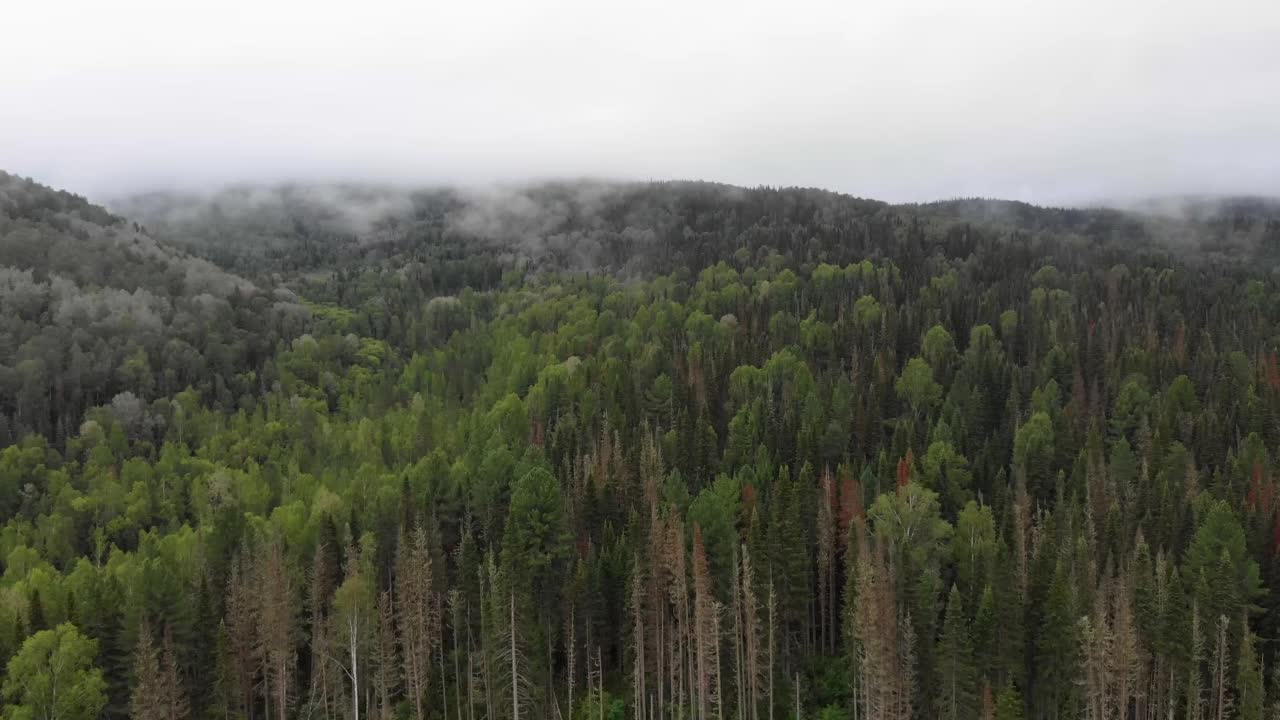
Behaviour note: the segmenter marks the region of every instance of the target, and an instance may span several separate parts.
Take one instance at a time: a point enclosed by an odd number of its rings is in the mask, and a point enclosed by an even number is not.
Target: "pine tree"
[[[832,474],[829,468],[825,468],[821,474],[817,497],[816,525],[818,592],[817,600],[820,642],[825,652],[833,652],[835,644],[834,600],[835,592],[835,558],[837,533],[836,514],[838,500]]]
[[[1265,701],[1263,689],[1263,675],[1261,661],[1255,649],[1256,637],[1247,628],[1247,620],[1242,620],[1242,626],[1246,628],[1237,663],[1236,686],[1236,702],[1239,720],[1262,720]]]
[[[996,684],[999,666],[998,657],[999,652],[997,643],[998,633],[998,622],[995,604],[995,596],[991,586],[987,584],[980,595],[971,630],[976,673],[980,684],[990,686]]]
[[[1023,699],[1021,694],[1013,684],[1008,684],[1001,692],[996,703],[995,720],[1023,720],[1025,716]]]
[[[1204,700],[1202,674],[1203,650],[1204,639],[1198,607],[1193,600],[1191,611],[1191,623],[1188,647],[1189,651],[1187,661],[1187,683],[1185,687],[1185,696],[1184,705],[1186,709],[1186,716],[1188,720],[1200,720],[1204,715]]]
[[[1037,716],[1051,720],[1072,716],[1073,696],[1078,670],[1078,643],[1069,574],[1064,564],[1059,562],[1048,591],[1036,649],[1036,675]]]
[[[948,599],[941,637],[935,654],[939,676],[939,693],[936,705],[936,717],[946,720],[973,720],[977,715],[978,705],[977,682],[971,638],[962,605],[962,596],[957,586],[953,584]]]
[[[40,631],[49,629],[40,592],[38,589],[33,589],[28,605],[27,620],[27,635],[33,635]]]
[[[234,709],[239,701],[239,694],[236,688],[234,661],[230,641],[225,622],[219,622],[215,636],[215,644],[210,693],[211,699],[208,710],[209,716],[221,720],[229,720],[236,716]]]

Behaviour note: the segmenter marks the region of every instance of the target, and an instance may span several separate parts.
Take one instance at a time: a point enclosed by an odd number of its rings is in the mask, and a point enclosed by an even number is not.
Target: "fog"
[[[548,178],[703,179],[739,184],[815,186],[892,201],[922,201],[959,196],[1003,197],[1042,203],[1082,203],[1175,194],[1280,194],[1280,2],[1156,0],[832,2],[642,2],[478,0],[467,2],[174,2],[48,0],[6,4],[0,45],[0,168],[101,199],[157,189],[200,191],[229,183],[332,182],[478,185]]]

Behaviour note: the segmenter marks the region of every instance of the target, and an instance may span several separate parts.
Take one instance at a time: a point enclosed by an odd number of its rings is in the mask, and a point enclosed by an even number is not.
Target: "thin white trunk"
[[[359,686],[358,651],[359,616],[357,611],[353,611],[348,620],[349,640],[349,648],[351,667],[351,675],[353,687],[352,698],[352,704],[353,720],[359,720],[360,715],[359,706]]]
[[[511,659],[513,720],[519,720],[519,680],[517,662],[517,653],[515,639],[515,628],[514,593],[512,593],[510,599],[510,651]]]
[[[455,675],[455,696],[458,720],[463,720],[463,709],[461,697],[461,683],[459,633],[458,625],[460,621],[458,604],[462,595],[456,594],[453,598],[452,628],[453,634],[453,655]],[[444,679],[442,675],[440,683],[444,684]]]

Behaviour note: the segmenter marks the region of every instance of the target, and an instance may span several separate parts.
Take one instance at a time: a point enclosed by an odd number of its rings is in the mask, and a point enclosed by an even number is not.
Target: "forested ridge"
[[[1280,236],[1274,202],[1208,204],[1186,214],[1059,209],[975,199],[902,207],[810,189],[737,188],[706,183],[557,183],[494,192],[302,187],[120,201],[113,212],[11,175],[0,175],[0,701],[5,718],[403,718],[445,720],[669,720],[1080,718],[1280,718],[1280,459],[1280,285],[1272,271]]]

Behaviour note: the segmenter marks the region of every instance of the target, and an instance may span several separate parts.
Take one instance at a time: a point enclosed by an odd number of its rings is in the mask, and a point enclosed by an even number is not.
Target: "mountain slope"
[[[94,642],[74,662],[106,683],[97,704],[109,720],[161,713],[155,698],[176,698],[192,717],[336,717],[349,700],[379,716],[527,718],[757,716],[784,707],[806,717],[981,718],[999,691],[999,715],[1064,718],[1147,704],[1155,716],[1179,716],[1201,696],[1170,691],[1170,670],[1217,684],[1216,698],[1280,699],[1261,679],[1274,654],[1280,613],[1280,278],[1249,244],[1223,244],[1209,223],[1104,210],[1058,210],[980,200],[900,207],[809,189],[735,188],[704,183],[563,183],[488,192],[427,191],[410,215],[374,218],[387,237],[342,230],[323,205],[315,225],[350,239],[291,266],[235,240],[255,287],[187,284],[187,257],[172,244],[71,197],[20,183],[4,214],[3,372],[0,414],[14,443],[0,442],[0,659],[14,679],[46,664],[55,637]],[[202,252],[202,237],[253,225],[196,223],[173,241]],[[283,248],[320,235],[292,231],[276,217],[268,223]]]
[[[299,333],[309,314],[289,293],[272,294],[199,258],[152,238],[135,225],[79,197],[0,172],[0,443],[13,440],[29,431],[63,436],[75,430],[87,408],[118,400],[139,415],[138,424],[155,414],[143,411],[149,402],[191,387],[220,397],[231,408],[239,395],[254,390],[244,373],[260,365],[279,339]]]

